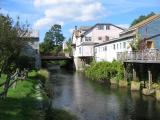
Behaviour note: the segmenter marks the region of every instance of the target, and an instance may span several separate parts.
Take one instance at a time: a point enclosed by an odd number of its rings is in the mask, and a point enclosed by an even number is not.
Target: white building
[[[97,24],[92,27],[80,27],[78,30],[77,27],[75,29],[72,36],[73,48],[73,55],[76,69],[80,70],[84,68],[84,66],[90,62],[93,59],[94,55],[94,47],[96,44],[100,44],[112,40],[110,39],[115,39],[119,37],[119,35],[124,29],[121,28],[112,24]]]
[[[111,40],[104,43],[103,43],[96,45],[95,45],[94,49],[95,47],[95,60],[98,62],[103,61],[107,61],[112,62],[113,60],[117,60],[117,53],[120,52],[131,51],[131,48],[129,44],[133,39],[133,35],[128,36],[130,35],[126,36],[121,36],[120,38],[114,39]]]
[[[128,52],[132,51],[130,44],[135,38],[137,31],[138,30],[134,27],[132,27],[123,31],[119,34],[119,38],[113,39],[112,39],[109,41],[96,45],[95,44],[94,50],[95,48],[95,60],[98,62],[102,61],[106,61],[113,62],[111,61],[116,60],[118,59],[117,56],[118,58],[118,53],[123,52]]]
[[[27,38],[31,38],[29,39],[28,40],[28,44],[27,42],[25,49],[24,47],[24,51],[23,54],[28,56],[32,58],[33,58],[34,63],[32,63],[34,68],[39,69],[41,65],[41,62],[39,50],[39,32],[34,30],[30,30],[32,31],[30,32],[25,35],[26,37]]]

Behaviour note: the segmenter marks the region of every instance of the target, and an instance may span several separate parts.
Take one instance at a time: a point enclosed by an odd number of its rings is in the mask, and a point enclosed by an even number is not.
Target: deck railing
[[[160,49],[145,49],[147,50],[139,51],[125,52],[118,52],[117,55],[117,59],[122,61],[126,61],[126,62],[128,61],[139,62],[137,61],[142,62],[160,62]]]

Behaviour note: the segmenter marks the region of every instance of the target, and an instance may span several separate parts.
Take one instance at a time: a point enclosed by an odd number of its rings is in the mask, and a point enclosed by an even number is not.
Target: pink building
[[[121,28],[115,25],[111,24],[98,23],[92,27],[83,27],[77,28],[76,26],[72,36],[73,46],[73,55],[76,69],[79,70],[84,70],[82,69],[86,66],[85,65],[89,64],[92,59],[93,59],[94,55],[94,47],[97,43],[98,44],[111,40],[109,39],[114,39],[119,37],[119,35],[124,29]]]

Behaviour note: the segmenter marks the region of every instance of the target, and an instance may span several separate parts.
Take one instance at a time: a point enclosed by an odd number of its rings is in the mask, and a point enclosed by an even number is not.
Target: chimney
[[[77,30],[77,26],[75,26],[75,30]]]

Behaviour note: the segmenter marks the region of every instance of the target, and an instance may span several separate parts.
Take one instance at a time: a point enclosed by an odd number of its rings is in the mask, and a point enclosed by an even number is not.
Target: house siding
[[[138,29],[138,33],[140,34],[141,39],[149,38],[152,37],[150,40],[154,41],[154,47],[158,49],[160,49],[160,18],[156,19],[147,24],[143,26]],[[156,37],[153,37],[154,36]]]
[[[115,41],[111,42],[101,45],[95,46],[95,60],[98,62],[103,61],[107,61],[112,62],[113,60],[117,60],[117,52],[120,52],[131,51],[131,49],[129,45],[129,44],[133,39],[134,38],[130,38],[126,39],[123,39],[119,41]],[[107,50],[105,50],[105,47],[107,47]],[[125,43],[125,47],[124,45]]]

